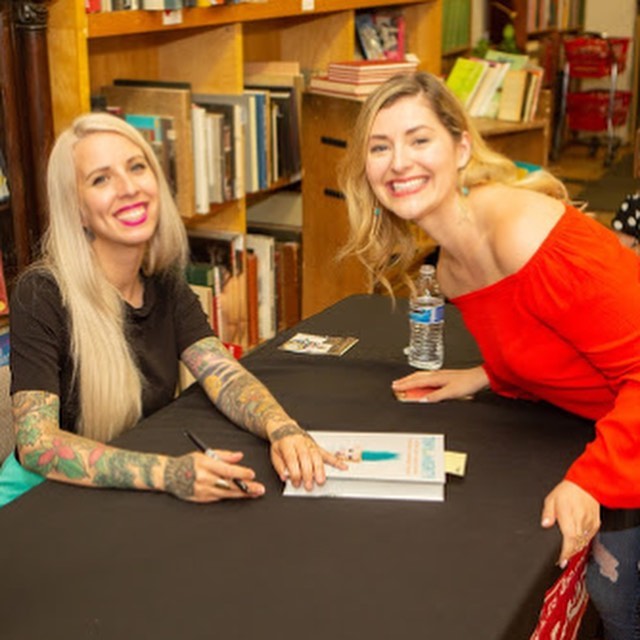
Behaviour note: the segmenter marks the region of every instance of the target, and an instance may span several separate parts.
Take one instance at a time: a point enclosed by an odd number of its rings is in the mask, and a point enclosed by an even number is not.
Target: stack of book
[[[477,117],[494,118],[514,122],[531,122],[535,117],[538,100],[543,81],[544,72],[542,68],[532,63],[527,55],[502,52],[489,50],[484,58],[458,58],[446,80],[447,85],[464,105],[470,116]]]
[[[417,70],[417,61],[407,60],[402,61],[380,60],[352,60],[354,61],[334,62],[329,63],[327,75],[323,76],[313,76],[309,83],[309,91],[341,97],[350,97],[363,99],[388,79],[396,75],[411,73]]]

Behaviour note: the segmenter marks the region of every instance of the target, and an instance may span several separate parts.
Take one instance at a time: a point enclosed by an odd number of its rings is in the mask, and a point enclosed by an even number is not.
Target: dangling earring
[[[87,227],[83,227],[83,230],[86,238],[89,242],[93,242],[95,239],[95,235],[93,231],[89,228]]]
[[[382,210],[380,206],[375,206],[373,209],[373,214],[375,217],[379,217],[381,214]]]
[[[458,181],[458,194],[459,194],[457,199],[458,203],[458,210],[460,215],[462,219],[466,219],[468,216],[468,209],[466,200],[468,196],[470,191],[468,186],[462,185]]]

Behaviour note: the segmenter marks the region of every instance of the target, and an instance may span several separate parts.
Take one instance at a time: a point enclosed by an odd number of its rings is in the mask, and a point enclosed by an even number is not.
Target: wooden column
[[[46,167],[48,158],[53,142],[53,131],[52,108],[47,41],[47,25],[48,11],[45,0],[14,0],[15,12],[15,28],[18,50],[20,54],[20,85],[22,89],[23,112],[26,122],[29,139],[29,148],[35,212],[38,225],[38,238],[47,225]]]
[[[0,95],[3,117],[3,134],[11,196],[10,202],[18,271],[22,269],[33,259],[37,245],[47,220],[47,204],[45,180],[46,163],[53,139],[52,114],[46,36],[48,10],[43,0],[27,2],[23,0],[0,0]]]

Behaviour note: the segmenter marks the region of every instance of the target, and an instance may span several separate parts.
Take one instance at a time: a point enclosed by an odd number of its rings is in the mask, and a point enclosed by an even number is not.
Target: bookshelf
[[[89,110],[91,94],[120,77],[190,82],[194,93],[240,93],[243,88],[243,66],[245,62],[275,60],[298,60],[305,75],[326,68],[330,61],[352,59],[356,50],[355,16],[357,10],[380,7],[398,7],[405,16],[407,49],[421,59],[420,68],[439,73],[441,61],[441,30],[442,0],[283,0],[182,9],[180,24],[163,25],[163,12],[132,11],[86,14],[83,0],[58,0],[50,6],[48,45],[52,85],[53,117],[56,133],[66,127],[76,115]],[[247,199],[241,198],[215,208],[209,215],[198,215],[184,221],[188,225],[221,230],[245,232]],[[320,233],[313,219],[327,213],[311,207],[304,211],[303,255],[314,255],[320,245],[337,250],[339,240],[331,234],[331,225]],[[317,280],[314,270],[306,271],[306,257],[303,268],[303,295],[315,295],[326,283],[326,279]],[[334,294],[340,297],[355,292],[360,286],[346,281]],[[314,171],[307,168],[303,173],[303,185],[313,178]]]
[[[487,0],[490,38],[492,43],[497,44],[502,40],[502,32],[506,24],[511,20],[515,30],[515,38],[516,44],[521,51],[525,52],[529,40],[533,39],[556,38],[563,33],[579,31],[583,23],[585,0]]]

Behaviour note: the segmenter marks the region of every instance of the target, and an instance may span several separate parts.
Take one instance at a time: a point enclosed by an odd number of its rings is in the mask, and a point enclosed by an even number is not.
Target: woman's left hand
[[[320,447],[307,432],[296,424],[289,423],[269,430],[268,435],[271,445],[271,457],[272,463],[283,483],[289,478],[295,487],[299,487],[302,482],[306,490],[310,491],[315,483],[324,484],[326,477],[324,467],[324,462],[337,468],[346,469],[347,465],[332,454]]]
[[[561,568],[565,567],[570,557],[587,546],[600,528],[600,505],[590,494],[571,481],[563,480],[545,498],[542,516],[542,526],[546,528],[551,527],[557,522],[563,537],[562,547],[558,563]]]

